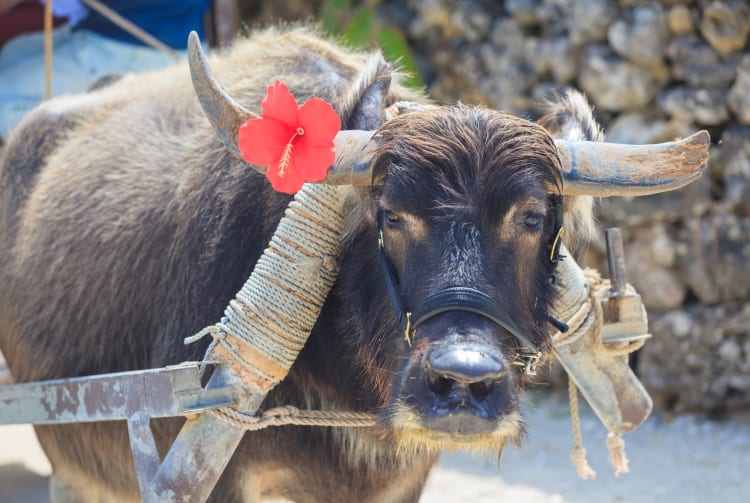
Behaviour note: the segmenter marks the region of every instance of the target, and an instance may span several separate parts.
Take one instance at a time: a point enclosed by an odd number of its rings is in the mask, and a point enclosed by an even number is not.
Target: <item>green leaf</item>
[[[362,47],[368,44],[372,39],[373,28],[375,15],[373,9],[367,6],[359,8],[350,24],[346,28],[343,34],[344,39],[350,44],[355,47]]]
[[[403,71],[407,73],[407,77],[404,82],[405,85],[414,88],[422,88],[424,84],[417,70],[414,57],[404,37],[401,32],[391,27],[385,26],[379,30],[378,37],[378,41],[386,58],[397,63]]]
[[[321,8],[320,15],[322,27],[327,33],[332,34],[339,33],[340,29],[349,13],[351,10],[351,0],[326,0],[326,1]]]

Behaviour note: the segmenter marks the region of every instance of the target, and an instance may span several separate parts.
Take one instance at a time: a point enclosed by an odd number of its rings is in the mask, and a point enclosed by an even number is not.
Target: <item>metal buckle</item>
[[[526,375],[533,376],[537,375],[537,369],[538,365],[542,362],[543,356],[542,352],[540,351],[534,354],[527,354],[516,353],[514,358],[513,365],[518,366],[524,367]]]

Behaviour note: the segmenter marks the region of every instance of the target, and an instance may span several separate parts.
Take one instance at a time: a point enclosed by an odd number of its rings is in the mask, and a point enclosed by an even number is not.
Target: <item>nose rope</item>
[[[492,298],[480,291],[469,287],[451,287],[440,291],[428,297],[411,313],[410,320],[412,334],[416,331],[417,327],[431,318],[445,312],[452,311],[461,311],[474,313],[486,318],[510,332],[521,344],[522,348],[518,350],[513,365],[524,367],[527,374],[534,375],[542,356],[540,349],[529,339],[515,322],[506,309],[494,302]]]
[[[290,425],[303,426],[354,427],[377,427],[377,415],[365,412],[306,410],[299,409],[293,406],[283,406],[266,410],[256,416],[245,414],[230,407],[210,410],[209,413],[213,414],[221,420],[246,431],[255,431],[274,426],[285,426]]]

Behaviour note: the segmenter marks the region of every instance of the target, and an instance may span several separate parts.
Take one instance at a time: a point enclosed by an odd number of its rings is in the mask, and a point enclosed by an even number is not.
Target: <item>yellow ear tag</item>
[[[411,312],[407,312],[406,315],[406,321],[407,319],[406,327],[404,333],[404,337],[409,347],[413,346],[412,345],[411,336]]]
[[[550,258],[549,256],[550,261],[554,261],[554,258],[556,254],[556,250],[559,248],[561,239],[564,233],[564,230],[561,226],[556,236],[551,249],[550,254]]]

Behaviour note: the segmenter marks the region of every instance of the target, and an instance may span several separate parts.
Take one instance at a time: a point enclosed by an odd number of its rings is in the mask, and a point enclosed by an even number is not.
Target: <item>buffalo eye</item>
[[[544,220],[544,216],[542,213],[534,212],[525,212],[522,218],[522,224],[525,229],[531,232],[536,232],[541,230]]]
[[[383,219],[387,227],[394,229],[399,229],[403,227],[403,223],[397,214],[389,210],[383,210]]]

